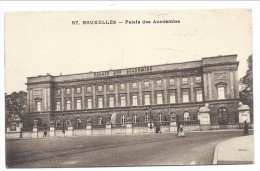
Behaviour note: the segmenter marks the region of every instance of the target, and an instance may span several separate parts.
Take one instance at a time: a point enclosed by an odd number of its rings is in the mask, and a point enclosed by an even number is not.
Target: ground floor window
[[[227,125],[228,123],[228,114],[226,108],[221,107],[220,109],[219,107],[218,114],[218,124],[221,125]]]

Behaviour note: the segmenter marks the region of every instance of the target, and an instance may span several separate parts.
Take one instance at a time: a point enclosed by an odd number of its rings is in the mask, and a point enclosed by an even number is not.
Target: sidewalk
[[[245,136],[233,138],[222,142],[216,146],[214,155],[213,164],[253,164],[254,162],[254,136],[252,135],[247,135],[249,136]]]

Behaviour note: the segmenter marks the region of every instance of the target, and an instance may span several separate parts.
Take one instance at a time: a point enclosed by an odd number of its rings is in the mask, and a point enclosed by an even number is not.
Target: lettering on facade
[[[214,75],[214,79],[218,80],[221,79],[226,79],[227,77],[227,73],[226,72],[223,72],[219,73],[215,73]]]

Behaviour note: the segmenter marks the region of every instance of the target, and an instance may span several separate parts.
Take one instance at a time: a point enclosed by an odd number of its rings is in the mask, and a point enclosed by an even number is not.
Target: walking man
[[[245,120],[243,125],[244,131],[243,132],[244,136],[248,134],[248,124]]]

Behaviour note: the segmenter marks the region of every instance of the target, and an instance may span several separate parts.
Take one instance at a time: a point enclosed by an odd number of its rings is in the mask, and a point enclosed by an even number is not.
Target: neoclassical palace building
[[[78,126],[86,125],[88,118],[91,117],[91,124],[96,125],[101,125],[106,123],[108,118],[114,117],[116,124],[125,124],[128,117],[134,123],[146,123],[151,118],[152,122],[157,123],[170,121],[172,114],[176,114],[177,120],[184,121],[195,121],[200,119],[198,114],[199,108],[205,105],[205,103],[209,104],[210,114],[210,122],[211,126],[232,125],[238,124],[238,111],[239,95],[237,71],[238,66],[237,55],[228,55],[226,56],[207,57],[196,61],[149,66],[94,72],[66,75],[53,76],[49,74],[36,76],[27,78],[27,112],[24,127],[32,127],[35,119],[39,121],[38,124],[48,126],[52,123],[58,126],[65,124],[70,124]]]

